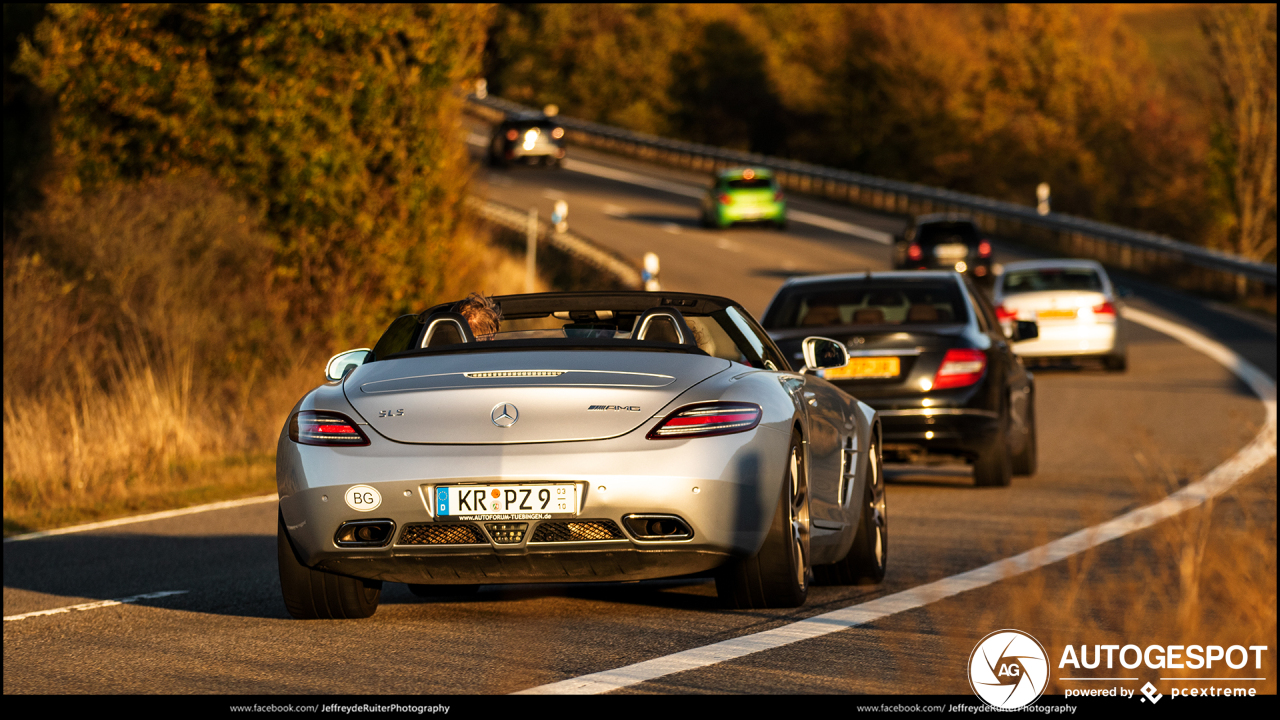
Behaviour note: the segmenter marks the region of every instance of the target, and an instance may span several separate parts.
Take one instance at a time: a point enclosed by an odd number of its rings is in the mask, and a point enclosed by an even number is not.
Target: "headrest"
[[[420,347],[424,348],[439,347],[455,344],[475,342],[475,337],[466,319],[459,314],[451,312],[437,312],[424,319],[419,319],[425,326]]]
[[[678,309],[670,306],[659,306],[645,311],[636,319],[632,335],[633,339],[698,346],[695,336]]]

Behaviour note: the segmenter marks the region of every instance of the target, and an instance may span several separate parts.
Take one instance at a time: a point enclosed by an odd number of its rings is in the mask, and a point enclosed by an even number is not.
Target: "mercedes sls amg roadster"
[[[844,345],[818,336],[802,340],[804,367],[794,370],[766,333],[740,305],[725,298],[694,294],[593,292],[494,297],[501,312],[499,331],[478,339],[448,304],[394,320],[372,349],[349,350],[330,359],[325,382],[295,405],[279,437],[277,464],[279,500],[278,557],[284,604],[296,618],[356,618],[374,614],[384,582],[406,583],[417,596],[455,594],[501,583],[626,581],[711,573],[723,604],[736,608],[800,606],[814,580],[845,584],[880,582],[886,570],[887,529],[878,419],[875,411],[817,375],[849,362]]]

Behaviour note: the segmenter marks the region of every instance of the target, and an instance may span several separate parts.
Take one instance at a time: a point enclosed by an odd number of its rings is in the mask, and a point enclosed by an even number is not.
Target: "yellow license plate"
[[[1038,317],[1045,319],[1076,319],[1076,310],[1070,309],[1064,310],[1056,309],[1054,310],[1042,310],[1038,312]]]
[[[849,364],[843,367],[825,370],[824,377],[829,380],[836,379],[879,378],[897,377],[900,372],[900,357],[888,357],[851,358]]]

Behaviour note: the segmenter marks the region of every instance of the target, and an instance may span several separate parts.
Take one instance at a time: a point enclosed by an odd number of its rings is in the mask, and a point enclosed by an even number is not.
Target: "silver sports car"
[[[835,583],[880,582],[885,572],[887,534],[879,423],[875,411],[811,372],[848,363],[844,345],[819,337],[803,341],[805,366],[797,372],[743,307],[724,298],[696,294],[592,292],[495,297],[502,316],[498,333],[476,340],[465,319],[445,304],[395,320],[373,347],[335,355],[325,373],[329,381],[308,393],[292,410],[277,445],[279,571],[286,607],[297,618],[365,618],[375,613],[383,582],[405,582],[416,595],[454,594],[497,583],[625,581],[713,572],[722,602],[736,608],[800,606],[813,579]]]

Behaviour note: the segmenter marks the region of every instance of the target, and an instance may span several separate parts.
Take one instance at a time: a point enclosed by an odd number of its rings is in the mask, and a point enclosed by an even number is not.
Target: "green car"
[[[702,222],[705,227],[725,228],[738,222],[768,222],[780,229],[786,228],[787,212],[783,193],[771,171],[761,168],[734,168],[720,171],[715,174],[702,208]]]

